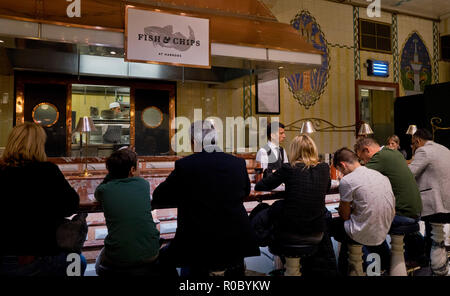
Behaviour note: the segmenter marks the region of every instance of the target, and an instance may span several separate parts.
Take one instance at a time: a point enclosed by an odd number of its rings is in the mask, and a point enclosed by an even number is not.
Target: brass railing
[[[315,128],[317,132],[351,132],[355,133],[356,131],[356,124],[341,126],[336,125],[326,120],[318,118],[305,118],[298,120],[291,123],[285,126],[285,131],[300,131],[301,129],[301,124],[306,121],[311,121]]]
[[[450,127],[441,127],[436,124],[440,124],[442,121],[442,119],[438,117],[433,117],[430,122],[432,127],[432,131],[433,141],[435,137],[435,132],[439,130],[450,130]]]

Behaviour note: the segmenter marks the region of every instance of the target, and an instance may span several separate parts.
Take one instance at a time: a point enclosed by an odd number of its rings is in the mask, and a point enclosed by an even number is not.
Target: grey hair
[[[212,122],[207,120],[197,121],[191,124],[190,134],[191,142],[195,145],[202,145],[202,148],[205,148],[205,146],[217,144],[217,133]],[[194,150],[198,152],[199,147]]]

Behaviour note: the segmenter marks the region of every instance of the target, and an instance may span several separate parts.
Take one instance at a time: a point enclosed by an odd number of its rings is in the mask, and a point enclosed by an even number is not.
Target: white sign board
[[[192,17],[135,8],[127,7],[126,12],[126,26],[125,30],[126,38],[126,45],[125,60],[135,62],[145,62],[178,65],[183,66],[210,68],[210,49],[209,26],[209,19]]]

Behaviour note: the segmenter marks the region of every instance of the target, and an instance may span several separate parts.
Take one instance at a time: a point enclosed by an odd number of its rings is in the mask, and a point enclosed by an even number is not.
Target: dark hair
[[[284,124],[274,121],[276,122],[272,122],[267,125],[267,137],[270,141],[271,139],[271,133],[272,125],[276,126],[277,124],[279,128],[283,128],[283,129],[285,128]],[[278,131],[277,129],[276,133]]]
[[[424,140],[433,140],[432,135],[427,129],[421,128],[416,131],[413,136]]]
[[[135,152],[130,149],[119,149],[111,154],[106,161],[106,166],[108,170],[110,177],[114,179],[120,179],[129,177],[129,174],[132,167],[137,168],[137,156]]]
[[[339,165],[341,161],[342,162],[353,163],[358,162],[358,158],[355,152],[345,147],[341,148],[334,153],[333,160],[333,165],[336,169]]]
[[[379,143],[373,138],[369,137],[366,137],[358,139],[354,146],[354,148],[355,152],[362,151],[365,146],[379,145]]]

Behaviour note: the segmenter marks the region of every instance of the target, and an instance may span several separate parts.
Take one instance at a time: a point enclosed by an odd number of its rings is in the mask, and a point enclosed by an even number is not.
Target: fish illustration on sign
[[[189,49],[193,45],[199,46],[199,41],[195,41],[195,35],[193,29],[188,25],[189,33],[189,37],[185,36],[179,32],[173,33],[173,25],[169,25],[164,27],[152,26],[145,27],[144,30],[145,34],[149,36],[149,41],[152,41],[154,46],[158,45],[165,48],[173,48],[179,51],[185,51]]]

